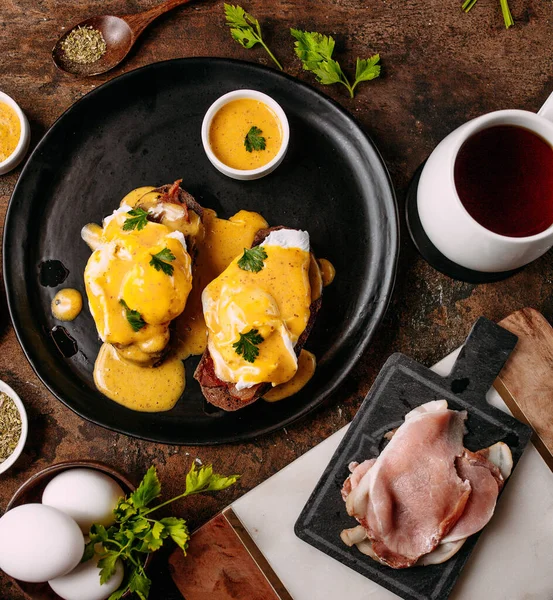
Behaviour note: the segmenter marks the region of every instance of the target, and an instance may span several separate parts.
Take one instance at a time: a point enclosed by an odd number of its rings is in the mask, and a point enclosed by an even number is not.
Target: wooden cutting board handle
[[[534,431],[532,441],[552,471],[553,469],[553,328],[541,313],[531,308],[525,308],[510,315],[499,324],[519,337],[518,344],[505,365],[494,385],[501,396],[515,417],[531,426]]]

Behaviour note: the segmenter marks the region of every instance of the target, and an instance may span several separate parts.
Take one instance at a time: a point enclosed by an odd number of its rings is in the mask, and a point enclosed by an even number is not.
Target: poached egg
[[[182,232],[173,230],[164,224],[148,221],[140,228],[124,228],[131,206],[124,205],[105,219],[94,251],[90,257],[86,267],[84,277],[90,309],[102,341],[114,345],[124,359],[140,364],[152,364],[159,359],[169,340],[169,323],[183,312],[192,286],[191,258]],[[160,269],[155,267],[154,256],[160,254],[171,268]],[[129,311],[143,322],[139,328],[133,327],[129,318]],[[83,236],[86,240],[86,231]]]
[[[298,362],[294,347],[309,321],[312,298],[309,276],[310,258],[309,233],[300,230],[282,229],[270,233],[260,245],[266,255],[261,269],[256,271],[246,270],[238,264],[243,255],[236,257],[226,269],[204,289],[202,296],[203,312],[208,331],[208,348],[214,363],[215,374],[223,381],[235,384],[237,389],[244,389],[262,383],[269,383],[274,386],[287,382],[294,376],[298,368]],[[255,344],[258,352],[253,361],[247,360],[245,355],[238,352],[236,344],[248,334],[261,341]]]

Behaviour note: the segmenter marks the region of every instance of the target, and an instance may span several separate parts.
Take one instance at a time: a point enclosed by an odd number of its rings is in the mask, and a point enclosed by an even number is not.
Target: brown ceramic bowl
[[[126,494],[136,490],[135,486],[124,476],[109,466],[100,462],[89,460],[78,460],[76,461],[67,461],[55,464],[48,467],[32,476],[18,489],[10,501],[6,510],[28,503],[40,503],[44,489],[53,477],[64,471],[74,468],[90,468],[106,474],[114,479],[121,487]],[[24,582],[11,578],[14,582],[30,600],[62,600],[59,596],[53,591],[47,583],[32,583]],[[150,560],[150,555],[146,561],[146,567]]]

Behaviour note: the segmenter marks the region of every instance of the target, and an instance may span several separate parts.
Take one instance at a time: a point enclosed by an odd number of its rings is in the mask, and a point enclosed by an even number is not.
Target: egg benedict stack
[[[85,268],[84,278],[90,309],[100,337],[104,343],[95,365],[95,380],[100,390],[109,397],[126,405],[128,379],[140,380],[142,384],[132,393],[144,396],[144,410],[148,410],[150,398],[159,396],[159,386],[155,379],[173,378],[176,383],[171,392],[171,402],[163,398],[152,406],[150,410],[162,410],[174,404],[184,389],[184,373],[181,361],[165,361],[162,369],[146,369],[159,364],[166,354],[170,336],[170,322],[183,312],[192,286],[192,259],[187,248],[194,248],[196,239],[202,234],[201,209],[194,201],[190,202],[177,183],[159,188],[143,188],[123,199],[121,207],[103,221],[103,227],[88,224],[83,230],[82,236],[94,250]]]
[[[294,377],[298,369],[298,355],[311,327],[320,304],[320,289],[314,297],[309,271],[316,264],[310,253],[309,236],[307,232],[284,228],[274,228],[259,232],[252,248],[244,250],[243,254],[235,258],[225,271],[205,288],[202,297],[204,316],[208,331],[208,346],[195,374],[208,401],[226,410],[236,410],[256,400],[272,387],[286,383]]]

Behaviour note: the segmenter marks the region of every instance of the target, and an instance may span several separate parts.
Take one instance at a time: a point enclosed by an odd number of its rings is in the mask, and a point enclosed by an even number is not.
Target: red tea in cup
[[[541,137],[528,129],[513,125],[496,125],[476,132],[463,143],[456,157],[454,168],[454,180],[458,195],[467,212],[481,225],[492,232],[509,237],[526,237],[538,234],[548,229],[553,223],[553,148]]]

